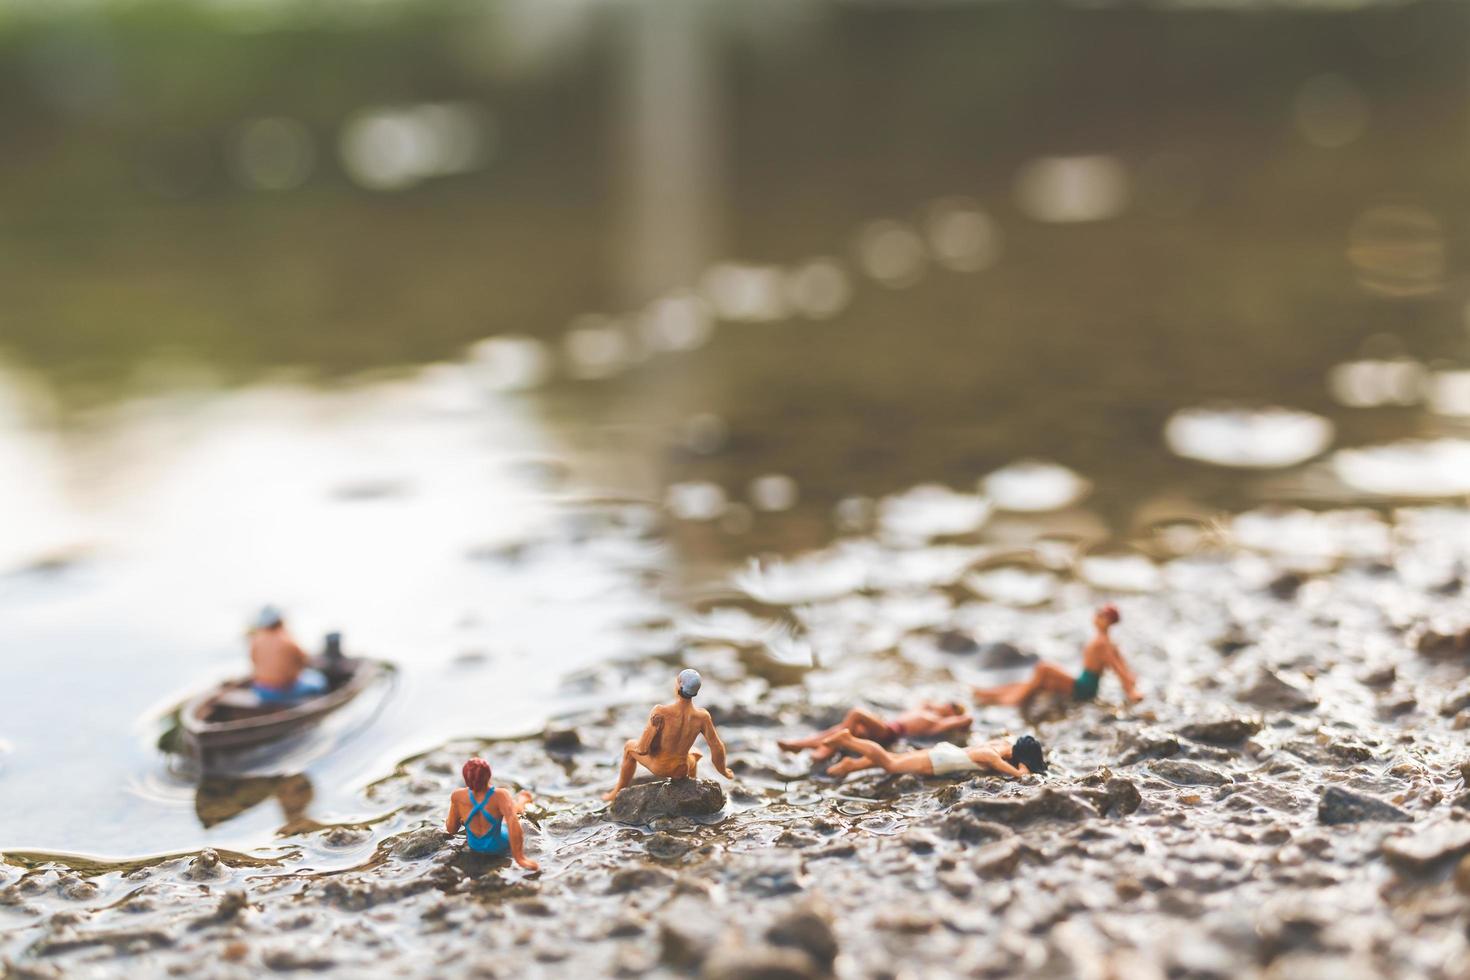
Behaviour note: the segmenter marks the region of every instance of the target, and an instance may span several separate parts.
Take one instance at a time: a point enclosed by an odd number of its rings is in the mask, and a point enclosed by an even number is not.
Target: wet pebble
[[[682,857],[687,854],[697,846],[697,841],[685,836],[662,832],[656,832],[648,837],[644,846],[648,855],[660,860],[672,860]]]
[[[542,743],[547,752],[552,755],[569,755],[578,751],[584,746],[577,728],[567,728],[548,728],[543,734]]]
[[[1470,821],[1445,820],[1404,835],[1391,837],[1385,840],[1382,846],[1383,855],[1397,870],[1410,874],[1424,874],[1470,852]]]
[[[719,813],[725,805],[725,793],[718,783],[702,779],[680,779],[676,780],[658,780],[635,784],[620,792],[609,807],[609,815],[615,822],[633,825],[647,825],[660,818],[692,816],[707,816]]]
[[[833,929],[831,912],[820,899],[810,899],[799,903],[778,914],[775,920],[765,931],[765,939],[773,945],[798,950],[805,954],[823,974],[831,971],[839,952],[839,944]]]
[[[1125,733],[1120,737],[1116,755],[1119,765],[1130,765],[1146,759],[1159,759],[1177,755],[1181,749],[1178,738],[1171,733],[1158,729],[1142,729]]]
[[[1318,807],[1318,819],[1322,824],[1339,825],[1370,821],[1391,822],[1412,822],[1412,817],[1401,809],[1379,799],[1338,786],[1330,786],[1322,792]]]
[[[1298,711],[1317,707],[1319,700],[1307,688],[1304,683],[1287,679],[1268,668],[1261,668],[1250,685],[1238,692],[1237,697],[1243,702],[1267,709],[1286,711]]]
[[[206,849],[191,859],[181,876],[192,881],[204,881],[213,880],[224,877],[227,870],[223,865],[217,852],[212,849]]]
[[[1260,731],[1262,726],[1259,720],[1241,717],[1228,717],[1191,723],[1183,726],[1179,729],[1179,734],[1186,738],[1215,745],[1235,745]]]
[[[1179,759],[1165,759],[1153,762],[1148,766],[1149,771],[1177,785],[1196,785],[1223,786],[1230,782],[1231,778],[1228,774],[1200,763]]]
[[[401,860],[418,860],[435,853],[451,839],[441,828],[427,827],[405,834],[393,844],[391,854]]]

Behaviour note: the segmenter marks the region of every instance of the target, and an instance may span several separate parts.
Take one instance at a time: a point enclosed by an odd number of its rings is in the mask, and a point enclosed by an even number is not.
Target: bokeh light
[[[1444,233],[1441,221],[1425,208],[1415,205],[1396,204],[1371,207],[1361,212],[1353,222],[1349,235],[1347,254],[1360,286],[1369,293],[1392,298],[1417,298],[1435,293],[1442,287],[1446,264]]]
[[[1294,118],[1298,132],[1309,142],[1322,148],[1335,148],[1345,146],[1359,139],[1367,128],[1369,117],[1368,103],[1360,90],[1350,79],[1334,74],[1321,74],[1306,80],[1297,91],[1293,101]]]
[[[1015,188],[1017,203],[1021,210],[1036,220],[1049,223],[1076,223],[1106,220],[1122,213],[1128,204],[1130,190],[1127,170],[1119,158],[1109,155],[1094,155],[1041,158],[1028,163],[1017,176]]]

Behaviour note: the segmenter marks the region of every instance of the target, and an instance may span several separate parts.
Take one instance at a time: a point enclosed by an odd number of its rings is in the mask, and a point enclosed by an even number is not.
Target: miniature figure
[[[630,784],[639,764],[657,776],[672,779],[694,778],[702,753],[690,750],[696,738],[702,734],[711,752],[711,762],[715,769],[727,778],[734,779],[734,774],[726,765],[725,747],[708,712],[693,705],[693,699],[699,692],[703,679],[694,669],[684,669],[676,678],[677,701],[653,708],[641,739],[627,741],[624,747],[618,781],[614,788],[602,797],[609,802]]]
[[[821,761],[831,756],[835,750],[824,743],[827,738],[845,729],[856,736],[876,743],[886,748],[902,737],[924,737],[969,730],[974,720],[962,704],[954,702],[937,702],[925,700],[915,709],[902,713],[890,722],[861,708],[852,708],[839,723],[815,735],[804,738],[778,741],[778,747],[789,753],[811,748],[813,761]]]
[[[1142,697],[1136,686],[1136,678],[1109,637],[1108,629],[1120,621],[1120,615],[1115,605],[1107,604],[1097,609],[1093,620],[1096,633],[1083,650],[1083,669],[1075,678],[1062,667],[1050,662],[1039,663],[1028,681],[988,688],[975,687],[973,691],[976,701],[982,704],[1017,706],[1022,704],[1039,691],[1046,691],[1069,696],[1080,702],[1096,698],[1102,673],[1110,668],[1117,674],[1130,701],[1138,702]]]
[[[513,797],[507,789],[491,786],[492,769],[484,759],[472,758],[464,764],[461,772],[467,787],[454,790],[445,824],[446,833],[455,834],[463,825],[469,849],[477,853],[492,855],[510,855],[517,865],[530,871],[539,871],[539,864],[525,857],[523,832],[519,818],[533,798],[531,792],[523,790]]]
[[[308,665],[308,656],[287,629],[280,611],[272,606],[266,606],[260,612],[250,635],[250,656],[254,671],[252,688],[263,702],[272,703],[296,701],[324,693],[329,687],[326,675]]]
[[[828,767],[827,773],[841,777],[864,769],[879,768],[891,773],[912,773],[922,775],[944,775],[991,770],[1010,776],[1023,776],[1031,773],[1044,774],[1048,769],[1041,744],[1032,736],[1026,735],[1009,744],[1005,739],[995,739],[977,746],[961,747],[944,741],[926,750],[893,754],[876,742],[856,737],[845,729],[826,738],[824,743],[835,750],[847,750],[858,754],[856,758],[841,758]]]

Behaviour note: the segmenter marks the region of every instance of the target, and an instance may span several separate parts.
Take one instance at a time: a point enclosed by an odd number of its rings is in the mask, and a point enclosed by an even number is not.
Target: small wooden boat
[[[219,755],[251,748],[298,734],[316,725],[328,715],[345,706],[391,669],[387,663],[369,660],[342,658],[323,669],[330,682],[325,693],[294,702],[266,702],[255,693],[248,678],[225,682],[189,700],[181,709],[179,732],[183,749],[204,763]]]

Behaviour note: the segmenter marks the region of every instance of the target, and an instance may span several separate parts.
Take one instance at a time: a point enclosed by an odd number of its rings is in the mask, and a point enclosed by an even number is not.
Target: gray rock
[[[1332,825],[1350,824],[1361,822],[1412,822],[1412,817],[1404,811],[1384,801],[1337,786],[1332,786],[1324,790],[1318,804],[1318,818],[1321,823]]]
[[[977,651],[979,646],[970,634],[957,630],[946,630],[939,633],[936,637],[936,645],[940,651],[952,654],[969,654]]]
[[[1465,629],[1449,633],[1442,633],[1429,629],[1421,631],[1415,640],[1415,646],[1418,652],[1429,657],[1450,658],[1470,653],[1470,626]]]
[[[740,865],[733,874],[734,884],[737,889],[756,896],[767,897],[790,894],[800,891],[803,885],[803,878],[799,859],[793,854],[776,852],[747,864]]]
[[[543,746],[548,753],[554,755],[570,755],[581,749],[583,745],[579,732],[574,728],[547,728],[543,735]]]
[[[660,818],[686,816],[707,816],[719,813],[725,805],[725,793],[718,783],[702,779],[680,779],[676,780],[659,780],[633,785],[620,792],[609,807],[609,815],[616,822],[635,825],[644,825]]]
[[[1030,849],[1024,846],[1020,838],[1013,837],[986,844],[975,852],[971,860],[971,865],[975,872],[984,878],[1007,877],[1013,874],[1021,859]]]
[[[962,802],[951,809],[966,812],[982,820],[1013,826],[1044,820],[1075,821],[1099,816],[1097,809],[1077,795],[1049,788],[1045,788],[1022,799],[1004,799],[982,798]]]
[[[1179,728],[1179,734],[1195,741],[1218,745],[1235,745],[1261,730],[1262,726],[1258,720],[1241,717],[1228,717],[1189,724]]]
[[[1127,816],[1135,812],[1142,803],[1142,798],[1136,786],[1131,780],[1121,777],[1114,777],[1108,780],[1105,789],[1105,803],[1098,809],[1105,815]]]
[[[1443,821],[1404,835],[1389,838],[1382,843],[1382,854],[1398,871],[1414,874],[1426,873],[1470,852],[1470,821]]]
[[[831,913],[820,900],[813,899],[798,904],[779,916],[765,932],[765,939],[775,946],[801,950],[823,972],[831,972],[839,951],[838,941],[833,931]]]
[[[393,856],[403,860],[416,860],[434,853],[450,839],[442,829],[430,827],[413,831],[404,835],[397,840],[392,849]]]
[[[672,860],[684,856],[697,846],[697,841],[690,838],[665,832],[657,832],[648,837],[645,843],[645,850],[648,855],[660,860]]]
[[[1322,734],[1315,739],[1295,739],[1285,743],[1284,748],[1291,753],[1316,764],[1326,766],[1336,766],[1370,761],[1375,756],[1371,747],[1355,739]]]
[[[205,881],[217,879],[223,877],[227,870],[223,865],[218,853],[212,849],[205,849],[192,859],[181,876],[192,881]]]
[[[1370,687],[1387,687],[1395,681],[1397,677],[1396,665],[1390,664],[1370,669],[1358,675],[1359,682]]]
[[[1238,692],[1237,696],[1241,701],[1266,709],[1286,711],[1298,711],[1316,707],[1319,701],[1305,686],[1284,678],[1270,669],[1262,668],[1250,686]]]
[[[962,807],[955,806],[940,824],[940,831],[947,837],[969,845],[980,844],[1012,836],[1015,832],[1002,824],[982,821],[971,813],[964,812]]]
[[[679,896],[666,906],[658,922],[661,962],[674,969],[686,971],[696,969],[701,965],[715,945],[722,923],[708,902],[688,896]]]
[[[991,642],[978,645],[978,660],[981,666],[990,669],[1016,668],[1034,664],[1038,658],[1036,654],[1022,651],[1011,644],[1004,642]]]
[[[1166,759],[1153,762],[1148,768],[1150,772],[1178,785],[1197,785],[1224,786],[1232,780],[1226,773],[1200,763],[1177,759]]]
[[[1045,690],[1040,690],[1025,700],[1019,707],[1023,719],[1029,724],[1034,726],[1053,721],[1064,719],[1070,712],[1076,703],[1072,696]]]
[[[1450,693],[1442,703],[1440,709],[1441,717],[1453,717],[1470,706],[1470,681],[1461,685]]]
[[[1267,586],[1267,591],[1276,598],[1286,600],[1293,599],[1306,580],[1304,576],[1298,572],[1286,571],[1276,576]]]
[[[666,886],[672,884],[674,877],[667,872],[655,867],[631,867],[618,870],[612,875],[606,890],[606,894],[621,894],[658,886]]]
[[[1166,758],[1177,754],[1180,750],[1179,739],[1171,733],[1158,729],[1145,729],[1126,734],[1119,740],[1118,751],[1118,765],[1129,765],[1145,759]]]
[[[778,946],[750,945],[738,942],[723,943],[708,958],[700,975],[703,980],[817,980],[827,974],[801,950]]]

